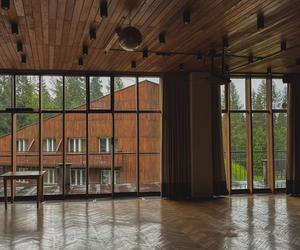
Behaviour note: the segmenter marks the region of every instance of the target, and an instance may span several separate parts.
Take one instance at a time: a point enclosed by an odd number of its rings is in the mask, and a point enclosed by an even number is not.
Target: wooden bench
[[[15,180],[20,179],[35,179],[37,184],[37,207],[39,207],[39,203],[42,201],[43,185],[43,175],[47,172],[45,171],[24,171],[20,172],[8,172],[4,174],[3,173],[0,177],[2,177],[4,182],[4,195],[5,205],[5,209],[7,209],[7,180],[10,180],[12,184],[14,179]],[[11,186],[11,203],[13,203],[14,202],[13,185],[12,185]]]

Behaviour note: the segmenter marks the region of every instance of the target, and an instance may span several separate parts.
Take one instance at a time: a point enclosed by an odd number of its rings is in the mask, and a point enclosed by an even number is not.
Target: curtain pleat
[[[222,127],[222,114],[221,109],[220,92],[220,88],[217,80],[213,80],[211,85],[212,89],[211,93],[212,95],[211,102],[212,108],[212,148],[213,162],[212,160],[213,166],[213,187],[214,195],[222,195],[227,194],[226,177],[225,173],[224,160],[223,146]]]
[[[191,195],[190,144],[190,129],[189,106],[189,78],[188,74],[182,73],[170,73],[163,77],[163,137],[162,160],[162,196],[171,199],[187,199]]]
[[[294,195],[300,195],[300,76],[296,77],[292,77],[289,86],[289,90],[288,101],[289,99],[288,108],[288,152],[287,175],[287,193]]]

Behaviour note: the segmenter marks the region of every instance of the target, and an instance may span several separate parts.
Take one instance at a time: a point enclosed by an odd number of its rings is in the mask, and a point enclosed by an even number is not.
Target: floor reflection
[[[24,203],[18,202],[9,206],[7,211],[1,208],[0,213],[0,249],[130,249],[237,249],[300,249],[299,233],[300,229],[300,199],[282,195],[250,195],[248,196],[235,196],[220,198],[208,201],[194,202],[179,202],[163,200],[156,198],[85,201],[45,202],[40,209],[36,209],[36,203]]]

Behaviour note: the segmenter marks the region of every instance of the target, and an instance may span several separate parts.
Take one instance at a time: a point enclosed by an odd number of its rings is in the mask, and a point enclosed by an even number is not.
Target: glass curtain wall
[[[160,192],[161,109],[160,98],[160,82],[159,77],[86,76],[20,75],[0,75],[0,173],[11,170],[16,171],[45,170],[44,183],[44,195],[72,195],[153,192]],[[21,180],[16,180],[16,196],[31,196],[36,194],[36,186],[34,182]],[[3,183],[0,181],[0,195],[3,196]]]
[[[287,135],[287,84],[284,84],[280,78],[259,78],[241,77],[239,78],[232,78],[229,84],[220,87],[222,112],[223,130],[224,160],[230,160],[226,167],[227,180],[230,184],[231,191],[240,190],[255,192],[261,190],[272,190],[286,188]]]

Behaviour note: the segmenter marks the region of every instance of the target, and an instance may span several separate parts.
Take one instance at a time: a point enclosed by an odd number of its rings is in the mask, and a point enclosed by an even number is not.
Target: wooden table
[[[39,203],[42,201],[43,185],[43,175],[47,172],[45,171],[18,171],[16,172],[8,172],[4,174],[3,173],[0,177],[2,177],[4,182],[4,195],[5,205],[5,209],[7,209],[7,180],[11,180],[11,185],[13,182],[13,180],[20,179],[36,179],[37,187],[37,207],[39,207]],[[15,202],[14,201],[14,198],[13,185],[12,185],[11,186],[11,203]]]

